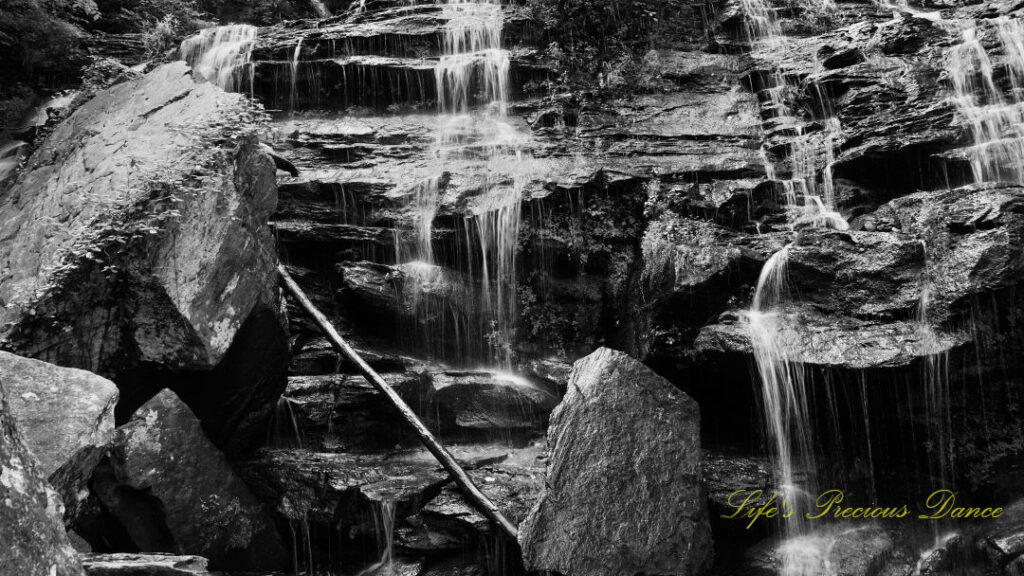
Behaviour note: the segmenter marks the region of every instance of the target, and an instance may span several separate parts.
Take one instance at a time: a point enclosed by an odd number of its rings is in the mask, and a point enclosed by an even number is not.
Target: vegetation
[[[656,55],[652,50],[669,40],[670,34],[679,32],[674,23],[679,14],[688,14],[687,6],[677,0],[526,0],[526,6],[534,21],[538,22],[552,41],[547,50],[548,56],[555,60],[560,76],[557,82],[561,88],[590,88],[596,85],[604,90],[645,85]]]

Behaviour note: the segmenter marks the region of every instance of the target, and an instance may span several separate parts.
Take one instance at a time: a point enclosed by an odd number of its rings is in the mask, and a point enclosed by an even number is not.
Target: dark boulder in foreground
[[[109,462],[100,466],[93,479],[93,489],[106,508],[118,519],[140,551],[199,555],[209,558],[214,567],[241,570],[274,570],[284,567],[286,556],[279,535],[260,504],[230,467],[228,461],[204,435],[198,421],[186,405],[170,390],[163,392],[140,408],[130,422],[117,430]]]
[[[258,435],[284,385],[287,344],[280,311],[275,241],[267,222],[277,203],[275,164],[260,148],[255,133],[261,118],[240,95],[226,93],[210,83],[195,83],[186,64],[166,64],[144,76],[103,90],[59,124],[33,155],[21,175],[0,200],[0,340],[9,351],[65,366],[85,369],[114,380],[122,391],[117,416],[125,418],[162,388],[173,386],[195,411],[216,443],[230,451],[242,448]]]
[[[706,503],[701,486],[701,453],[699,433],[699,409],[696,402],[639,362],[620,352],[603,348],[576,362],[565,398],[552,415],[548,438],[551,454],[546,473],[546,487],[540,501],[520,527],[520,540],[525,564],[528,570],[552,571],[568,576],[632,576],[636,574],[695,575],[711,565],[712,543]]]
[[[62,522],[63,508],[60,498],[47,482],[45,476],[17,430],[3,386],[0,384],[0,541],[4,549],[0,553],[0,574],[23,576],[79,576],[83,573],[77,557],[69,541]]]

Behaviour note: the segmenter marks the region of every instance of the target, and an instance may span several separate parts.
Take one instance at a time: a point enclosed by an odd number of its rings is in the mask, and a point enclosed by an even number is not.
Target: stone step
[[[529,439],[543,433],[548,417],[560,398],[558,387],[549,382],[490,371],[456,371],[419,366],[410,371],[381,373],[384,379],[437,435],[447,439],[476,438]],[[381,394],[359,374],[328,374],[313,376],[292,376],[278,408],[274,430],[278,446],[303,446],[318,450],[361,452],[381,450],[400,445],[418,445],[417,440],[401,417]]]

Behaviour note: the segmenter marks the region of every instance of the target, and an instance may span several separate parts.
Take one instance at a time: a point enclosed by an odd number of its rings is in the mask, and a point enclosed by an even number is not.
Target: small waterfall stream
[[[257,35],[257,27],[249,25],[228,25],[201,30],[198,34],[183,41],[178,54],[199,74],[227,91],[252,91],[253,83],[253,70],[250,62]],[[244,80],[239,76],[240,68],[246,72]]]
[[[1002,17],[994,21],[1002,57],[996,63],[983,45],[977,29],[973,28],[962,31],[963,42],[949,51],[948,70],[954,90],[954,100],[971,133],[972,144],[966,151],[976,181],[1024,182],[1024,27],[1019,20]],[[997,82],[994,72],[998,65],[1005,73],[1006,83]]]
[[[436,155],[439,172],[454,172],[466,164],[483,164],[485,179],[482,196],[471,200],[473,216],[467,219],[467,234],[475,238],[479,255],[480,293],[478,298],[482,325],[475,334],[468,331],[463,337],[486,339],[492,361],[506,370],[512,366],[511,343],[515,326],[516,302],[516,256],[521,215],[523,163],[529,160],[523,144],[528,140],[507,122],[510,77],[509,54],[502,46],[503,11],[500,3],[454,0],[444,5],[444,13],[448,19],[442,43],[443,51],[434,71],[438,98],[439,127],[436,138]],[[432,264],[432,222],[440,203],[439,180],[435,178],[421,185],[413,196],[411,206],[418,222],[416,258],[423,263]],[[458,342],[459,357],[472,357],[462,352],[473,344]]]

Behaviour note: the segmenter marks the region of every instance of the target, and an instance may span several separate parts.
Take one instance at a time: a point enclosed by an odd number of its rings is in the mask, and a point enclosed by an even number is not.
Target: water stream
[[[516,255],[521,218],[520,209],[528,156],[525,145],[528,139],[507,122],[510,75],[508,52],[502,48],[503,11],[499,3],[452,0],[442,7],[447,20],[442,43],[443,52],[435,68],[439,118],[434,155],[440,172],[461,173],[467,165],[484,179],[479,196],[470,200],[470,216],[466,219],[467,236],[476,246],[476,266],[470,261],[464,267],[470,271],[476,269],[480,277],[478,304],[481,318],[475,330],[458,331],[457,338],[472,340],[484,339],[490,352],[488,360],[503,368],[511,368],[513,357],[511,344],[515,327],[516,303]],[[438,178],[420,184],[409,204],[417,224],[415,257],[422,263],[432,264],[432,223],[441,199]],[[463,341],[456,344],[461,360],[471,359],[474,342]]]
[[[178,53],[198,74],[227,91],[236,92],[247,91],[252,92],[254,71],[250,61],[257,35],[256,26],[236,24],[205,29],[183,41]]]
[[[976,181],[1001,181],[1019,183],[1024,182],[1024,27],[1019,20],[1002,17],[994,21],[997,34],[999,57],[992,56],[983,44],[979,30],[972,28],[962,31],[962,42],[950,50],[947,67],[954,91],[953,99],[971,134],[972,142],[966,152]],[[1003,73],[997,78],[997,70]]]

